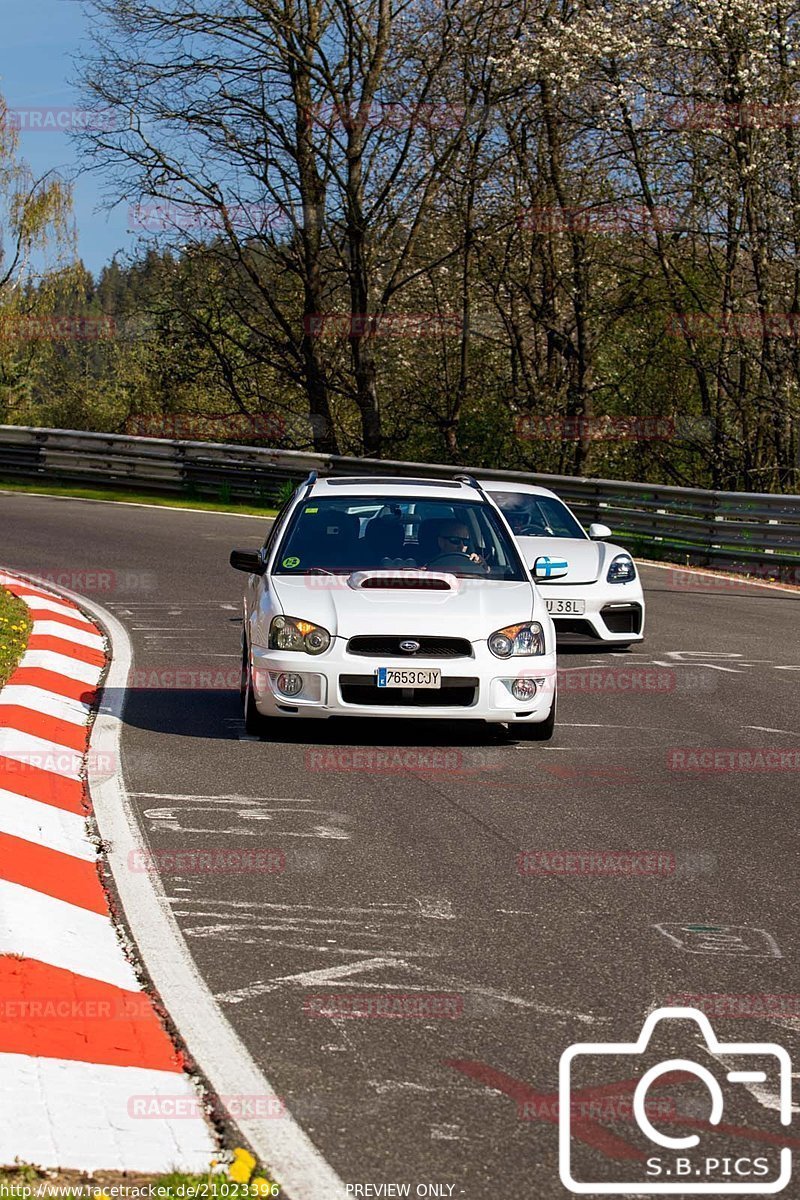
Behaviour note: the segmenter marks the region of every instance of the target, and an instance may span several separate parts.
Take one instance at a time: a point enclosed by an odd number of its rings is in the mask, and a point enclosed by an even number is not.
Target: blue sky
[[[68,81],[78,74],[71,57],[88,43],[90,20],[85,5],[79,0],[4,0],[2,7],[2,33],[0,37],[0,89],[11,109],[64,107],[75,108],[81,106],[76,90]],[[94,173],[82,169],[78,148],[67,134],[55,131],[23,131],[20,136],[20,152],[37,175],[55,167],[74,178],[74,206],[79,238],[79,252],[87,267],[95,273],[117,252],[131,248],[136,238],[128,232],[128,204],[120,204],[110,213],[100,208],[104,201],[102,181]]]

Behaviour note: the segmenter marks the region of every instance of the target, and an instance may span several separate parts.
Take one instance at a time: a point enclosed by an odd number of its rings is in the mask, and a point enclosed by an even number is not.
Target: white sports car
[[[641,583],[632,557],[624,548],[606,541],[612,532],[606,525],[592,524],[586,532],[568,507],[551,490],[522,483],[490,480],[481,482],[503,512],[529,565],[545,556],[567,568],[557,576],[548,574],[541,561],[536,573],[537,583],[544,589],[548,610],[552,615],[560,641],[598,641],[623,647],[644,640],[645,604]]]
[[[261,734],[274,719],[363,715],[396,718],[474,719],[510,724],[516,734],[544,741],[552,736],[556,710],[556,654],[554,626],[504,518],[487,493],[473,479],[317,478],[314,472],[279,513],[261,549],[231,552],[231,565],[248,574],[244,600],[242,695],[248,731]]]

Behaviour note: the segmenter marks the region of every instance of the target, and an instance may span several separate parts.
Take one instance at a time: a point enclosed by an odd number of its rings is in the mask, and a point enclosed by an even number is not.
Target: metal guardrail
[[[470,468],[439,464],[426,464],[334,456],[266,448],[2,425],[0,429],[0,478],[121,487],[151,492],[273,505],[283,484],[300,480],[311,470],[334,475],[408,475],[422,477],[453,476]],[[534,483],[550,488],[568,502],[583,522],[604,522],[635,551],[656,558],[717,565],[788,564],[800,568],[800,496],[723,492],[631,482],[472,468],[479,478]]]

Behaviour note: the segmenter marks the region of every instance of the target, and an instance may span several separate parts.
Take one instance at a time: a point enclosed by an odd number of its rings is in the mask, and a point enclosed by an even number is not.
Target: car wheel
[[[262,737],[266,735],[268,727],[268,720],[257,710],[252,684],[247,648],[245,643],[243,651],[240,690],[243,708],[246,733],[250,735]]]
[[[551,740],[554,734],[557,705],[556,697],[554,697],[548,717],[542,722],[537,723],[521,722],[509,722],[508,727],[511,734],[521,740],[546,741]]]

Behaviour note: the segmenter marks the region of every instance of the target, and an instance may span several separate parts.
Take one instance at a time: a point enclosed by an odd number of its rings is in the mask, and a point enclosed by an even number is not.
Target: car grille
[[[610,631],[619,634],[630,633],[637,634],[641,631],[642,619],[642,608],[637,604],[632,604],[626,607],[612,606],[604,607],[601,611],[601,615]]]
[[[441,689],[377,688],[374,676],[342,675],[339,680],[343,703],[356,705],[424,708],[447,707],[468,707],[474,704],[477,698],[478,680],[473,678],[459,678],[443,679]]]
[[[378,656],[408,659],[412,659],[418,656],[428,658],[446,658],[473,657],[472,645],[468,640],[459,638],[404,635],[390,636],[361,635],[350,639],[347,649],[351,654],[363,656]],[[406,640],[413,640],[419,643],[420,650],[412,653],[401,650],[400,643]]]

